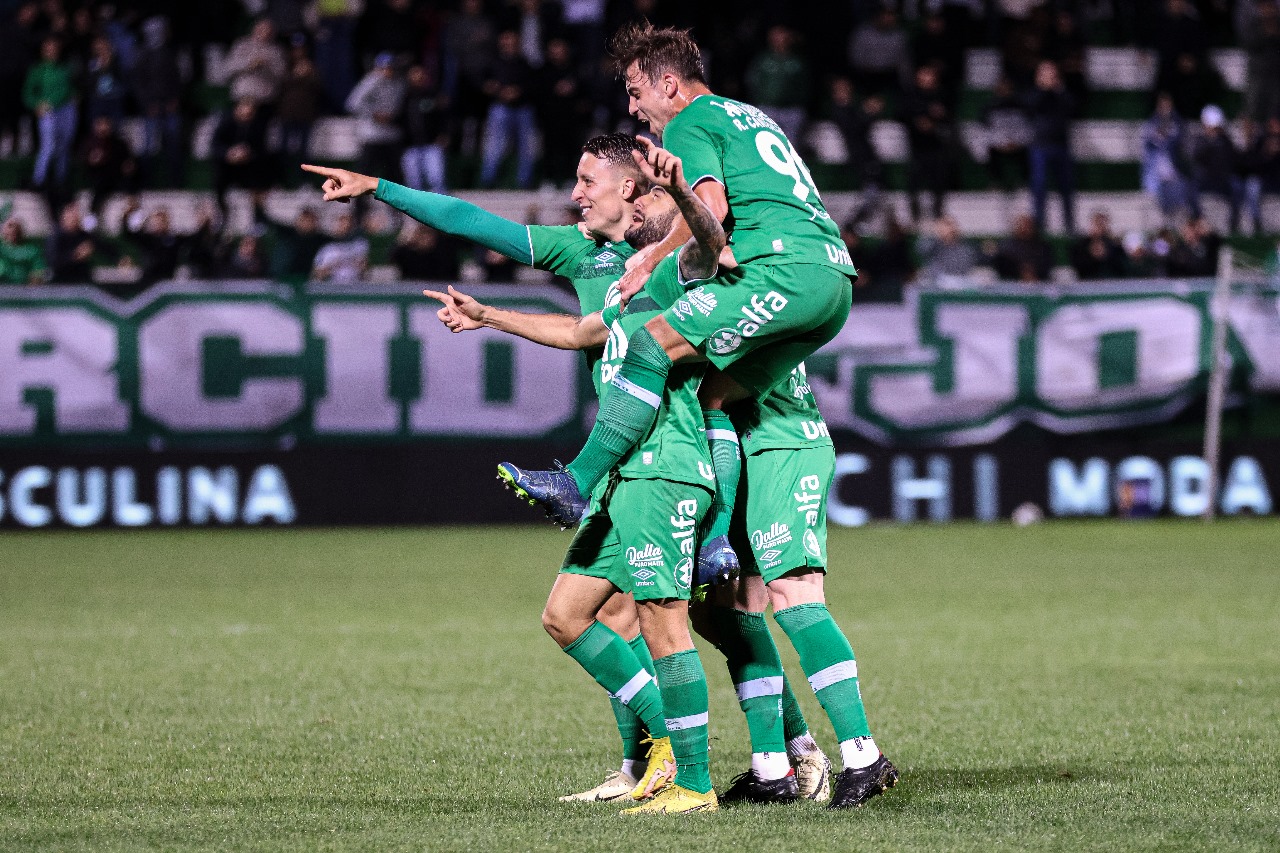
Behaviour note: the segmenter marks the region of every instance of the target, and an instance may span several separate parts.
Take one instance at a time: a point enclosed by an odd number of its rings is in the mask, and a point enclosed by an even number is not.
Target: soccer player
[[[642,779],[632,797],[655,796],[625,813],[679,813],[714,810],[719,806],[710,780],[707,747],[708,704],[705,674],[689,633],[689,602],[695,581],[693,563],[699,525],[711,501],[714,477],[696,394],[704,366],[693,364],[672,370],[657,402],[659,415],[637,448],[625,457],[604,488],[593,493],[591,507],[576,536],[560,578],[586,570],[603,577],[594,603],[598,606],[616,588],[633,592],[645,641],[653,653],[673,762],[661,776],[664,757],[657,749],[650,756],[647,786]],[[600,390],[616,393],[607,383],[625,356],[629,336],[659,310],[643,293],[634,298],[623,315],[616,284],[611,287],[603,311],[576,318],[563,315],[533,315],[482,306],[451,287],[448,293],[425,292],[446,304],[440,318],[455,331],[487,326],[565,350],[603,347],[603,357],[592,377]],[[725,236],[720,226],[704,218],[694,226],[699,238],[658,269],[664,280],[676,281],[706,277],[715,271]],[[666,234],[679,208],[696,203],[686,183],[674,190],[674,200],[659,187],[636,203],[636,218],[643,221],[625,235],[633,245],[642,245]],[[781,732],[781,709],[775,701],[773,712]],[[516,480],[519,472],[503,473]]]
[[[783,382],[805,357],[839,333],[849,312],[855,268],[802,160],[777,125],[756,107],[712,94],[706,83],[698,47],[686,31],[631,24],[615,34],[610,46],[629,95],[631,112],[662,137],[664,148],[647,145],[646,160],[659,175],[680,162],[694,193],[714,218],[732,232],[731,243],[739,267],[722,272],[702,288],[698,299],[678,301],[634,336],[614,384],[625,392],[609,396],[581,453],[564,471],[526,471],[522,487],[555,518],[571,522],[582,514],[586,496],[644,434],[656,413],[651,401],[673,364],[704,359],[714,365],[700,391],[709,431],[732,429],[722,409],[733,401],[760,397]],[[657,262],[690,236],[687,222],[640,256],[621,285],[624,299],[640,286]],[[712,524],[727,529],[727,520],[719,512]],[[732,496],[732,473],[729,480],[726,500]]]
[[[343,201],[369,193],[415,219],[448,234],[468,239],[519,262],[568,277],[584,314],[602,310],[607,288],[625,272],[625,260],[635,253],[624,237],[633,224],[634,202],[646,188],[632,153],[638,148],[634,137],[620,133],[593,137],[584,145],[572,197],[582,210],[584,235],[577,226],[525,226],[503,218],[457,198],[409,189],[395,183],[341,169],[304,165],[303,169],[326,178],[323,185],[325,201]],[[645,777],[645,732],[663,732],[662,699],[653,680],[653,660],[640,632],[635,608],[626,592],[616,592],[601,605],[597,601],[601,588],[613,589],[608,580],[613,567],[585,567],[577,573],[562,573],[557,579],[543,619],[552,635],[609,693],[623,743],[622,767],[602,784],[575,796],[592,799],[624,797]],[[587,352],[587,363],[595,376],[601,353]],[[625,571],[618,589],[629,590]]]

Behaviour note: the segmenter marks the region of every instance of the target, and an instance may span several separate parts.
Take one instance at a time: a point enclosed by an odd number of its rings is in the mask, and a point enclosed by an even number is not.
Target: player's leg
[[[660,694],[653,679],[653,664],[643,641],[638,641],[638,623],[629,596],[619,595],[619,590],[630,587],[631,579],[615,529],[604,506],[593,501],[594,511],[586,518],[574,538],[543,613],[543,626],[562,649],[579,663],[611,696],[623,741],[623,772],[635,783],[643,773],[643,740],[639,735],[641,727],[657,738],[666,734]],[[607,623],[623,629],[621,635]]]
[[[689,606],[697,528],[710,502],[710,492],[703,487],[661,480],[622,480],[613,494],[611,509],[622,543],[638,543],[627,550],[642,634],[652,653],[666,716],[667,752],[660,751],[658,742],[650,754],[647,774],[632,796],[648,801],[627,811],[632,814],[701,811],[718,807],[710,779],[707,735],[708,701],[705,673],[689,632]]]
[[[857,806],[896,783],[897,772],[872,739],[859,687],[857,664],[850,644],[826,607],[824,589],[826,558],[826,498],[834,470],[834,458],[830,447],[799,450],[772,450],[753,455],[748,472],[749,482],[766,485],[776,493],[775,505],[790,505],[790,521],[749,518],[753,540],[758,536],[776,553],[773,559],[761,566],[776,620],[797,651],[803,669],[840,742],[843,770],[837,777],[831,807]]]
[[[616,695],[610,694],[610,700],[623,745],[623,756],[619,784],[626,780],[631,780],[625,794],[629,793],[644,773],[649,740],[649,734],[641,719]],[[646,671],[652,676],[656,674],[652,657],[640,631],[638,613],[631,593],[615,592],[597,614],[597,620],[625,639]]]
[[[716,478],[716,491],[704,525],[698,555],[698,575],[700,584],[733,578],[740,572],[741,562],[729,541],[728,535],[742,470],[742,458],[737,431],[723,407],[731,401],[744,398],[749,392],[718,369],[710,368],[705,375],[699,390],[699,399],[702,406],[708,445]]]

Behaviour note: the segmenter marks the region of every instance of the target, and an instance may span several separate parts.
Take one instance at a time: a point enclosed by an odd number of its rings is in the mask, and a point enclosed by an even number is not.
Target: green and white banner
[[[269,284],[164,284],[125,304],[91,288],[10,288],[0,292],[0,447],[285,448],[302,445],[419,441],[423,439],[566,439],[579,437],[594,414],[594,400],[579,357],[487,331],[453,335],[436,320],[436,307],[411,286],[314,289],[302,294]],[[1208,284],[1178,282],[1159,289],[1120,284],[1041,290],[922,291],[900,305],[856,306],[841,336],[808,361],[810,382],[829,424],[884,443],[972,444],[993,440],[1024,420],[1064,434],[1154,422],[1174,417],[1204,390],[1209,360]],[[1257,393],[1280,393],[1280,317],[1274,292],[1232,296],[1228,347],[1233,366]],[[466,287],[481,300],[533,311],[577,312],[573,297],[552,286]]]

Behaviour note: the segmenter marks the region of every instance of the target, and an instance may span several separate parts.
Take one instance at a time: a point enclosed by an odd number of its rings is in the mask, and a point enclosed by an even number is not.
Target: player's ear
[[[661,77],[662,90],[665,96],[669,98],[674,98],[680,88],[679,81],[675,75],[671,73],[663,73]]]
[[[621,194],[624,200],[633,203],[640,194],[638,182],[633,178],[624,178],[621,185]]]

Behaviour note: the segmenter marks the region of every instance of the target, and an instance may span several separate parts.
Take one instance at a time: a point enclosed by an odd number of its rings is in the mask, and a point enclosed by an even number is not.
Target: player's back
[[[684,175],[692,187],[705,177],[723,183],[730,210],[725,230],[731,230],[731,244],[738,262],[793,263],[819,263],[840,268],[851,275],[856,273],[838,229],[825,208],[808,168],[778,125],[757,107],[713,94],[699,96],[669,122],[663,132],[663,146],[682,159]]]

